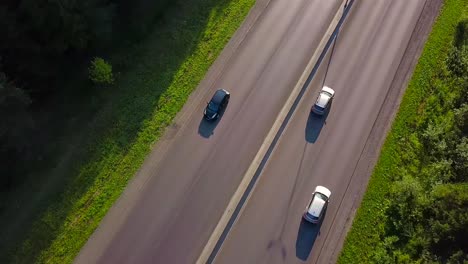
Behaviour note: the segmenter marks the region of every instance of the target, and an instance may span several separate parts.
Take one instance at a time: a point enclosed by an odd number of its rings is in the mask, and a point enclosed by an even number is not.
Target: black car
[[[220,90],[217,90],[208,104],[204,111],[204,115],[205,119],[209,120],[213,120],[218,118],[225,109],[229,101],[230,97],[230,93],[227,91],[223,89],[218,89]]]

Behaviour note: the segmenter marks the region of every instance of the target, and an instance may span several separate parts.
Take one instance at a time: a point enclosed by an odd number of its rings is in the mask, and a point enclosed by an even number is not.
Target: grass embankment
[[[62,190],[43,202],[46,208],[31,227],[23,226],[26,239],[22,240],[14,251],[3,248],[1,253],[4,263],[70,263],[87,240],[143,162],[153,143],[159,139],[162,133],[182,107],[190,94],[202,79],[209,68],[256,1],[252,0],[189,0],[176,2],[140,42],[120,51],[110,55],[110,60],[119,72],[115,84],[104,93],[108,98],[106,105],[102,107],[93,105],[98,111],[94,119],[70,130],[84,130],[83,135],[84,141],[68,142],[73,148],[69,153],[63,153],[63,159],[72,160],[69,164],[58,160],[56,167],[46,172],[66,179],[66,186],[61,186]]]
[[[466,172],[457,171],[466,161],[449,160],[457,155],[468,157],[466,146],[460,139],[466,137],[454,120],[460,115],[457,107],[465,107],[460,101],[465,89],[467,76],[456,77],[450,72],[447,60],[459,30],[460,22],[465,18],[468,7],[468,0],[446,0],[439,16],[434,25],[404,96],[397,115],[385,142],[362,202],[346,240],[338,262],[343,264],[358,263],[412,263],[419,260],[423,263],[446,261],[451,256],[454,264],[466,257],[466,252],[456,252],[455,257],[452,250],[440,244],[463,247],[459,240],[463,229],[468,232],[466,224],[466,200],[461,190],[468,190],[466,183]],[[446,197],[450,201],[445,209],[437,211],[440,204],[444,202]],[[450,147],[460,150],[458,154]],[[449,210],[451,215],[445,215]]]

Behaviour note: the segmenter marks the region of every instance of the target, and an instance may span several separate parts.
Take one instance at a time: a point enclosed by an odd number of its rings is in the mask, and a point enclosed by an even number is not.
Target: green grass
[[[186,0],[175,3],[154,28],[148,30],[148,35],[137,44],[132,44],[111,54],[108,59],[118,71],[114,85],[100,92],[99,96],[106,99],[89,98],[90,107],[98,112],[92,118],[78,126],[63,128],[71,131],[82,130],[72,142],[61,142],[68,147],[68,153],[61,153],[62,159],[56,160],[53,167],[45,172],[48,176],[40,179],[61,178],[60,190],[48,196],[41,204],[43,209],[30,226],[22,226],[23,232],[19,241],[9,248],[5,246],[0,249],[1,263],[71,263],[76,255],[124,189],[126,185],[142,164],[152,145],[157,141],[191,94],[254,4],[256,0]],[[102,100],[106,102],[103,106],[98,105]]]
[[[388,199],[389,189],[393,181],[392,175],[398,175],[397,171],[403,167],[403,156],[408,155],[405,151],[404,142],[411,139],[411,135],[420,120],[421,111],[424,111],[424,103],[431,93],[431,83],[435,81],[450,48],[454,37],[457,23],[462,19],[463,15],[467,10],[468,0],[445,0],[440,14],[434,25],[401,103],[399,111],[383,146],[381,154],[370,180],[361,205],[357,213],[351,229],[348,234],[338,262],[343,264],[358,263],[370,263],[370,258],[385,232],[386,217],[385,212],[390,203]]]

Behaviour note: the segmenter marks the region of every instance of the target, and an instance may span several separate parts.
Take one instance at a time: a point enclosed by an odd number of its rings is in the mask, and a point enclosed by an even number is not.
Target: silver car
[[[303,215],[303,218],[307,221],[313,223],[319,223],[326,209],[331,194],[330,190],[325,187],[321,186],[317,186],[307,207]]]
[[[313,107],[312,108],[312,112],[318,115],[324,115],[324,114],[327,110],[331,104],[331,100],[332,101],[335,94],[335,91],[329,87],[325,86],[324,86],[319,94]]]

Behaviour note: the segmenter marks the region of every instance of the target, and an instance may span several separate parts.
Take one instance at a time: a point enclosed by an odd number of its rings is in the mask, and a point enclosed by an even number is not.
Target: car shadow
[[[220,121],[224,114],[226,110],[228,105],[226,105],[226,106],[220,113],[218,118],[214,120],[206,120],[203,116],[200,122],[198,130],[198,134],[205,138],[208,138],[212,136],[216,127]]]
[[[320,234],[320,229],[324,218],[325,220],[326,211],[325,211],[321,221],[317,224],[313,224],[308,222],[301,218],[301,223],[298,232],[296,243],[296,257],[303,261],[307,260],[309,256],[316,239]]]
[[[216,127],[219,122],[220,118],[215,119],[217,120],[208,121],[203,116],[200,122],[198,130],[198,134],[205,138],[208,138],[214,134],[214,131]]]
[[[307,122],[305,130],[305,140],[310,143],[315,143],[317,140],[320,134],[323,127],[326,123],[326,120],[331,108],[333,100],[330,104],[330,106],[322,116],[315,114],[311,111],[310,112]]]

